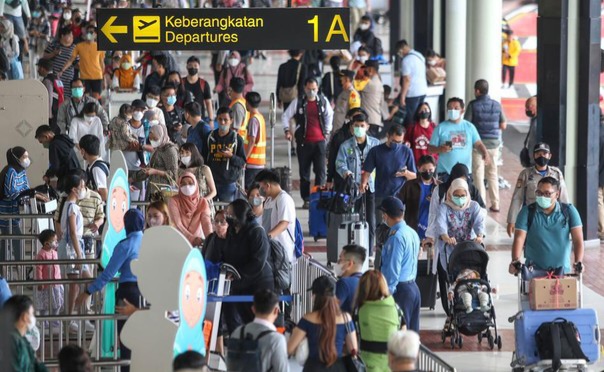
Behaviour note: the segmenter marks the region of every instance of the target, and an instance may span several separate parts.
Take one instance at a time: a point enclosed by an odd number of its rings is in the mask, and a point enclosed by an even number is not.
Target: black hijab
[[[469,171],[468,167],[464,164],[460,163],[456,163],[452,168],[448,179],[444,183],[439,185],[439,201],[442,202],[447,194],[447,192],[453,181],[458,178],[465,178],[468,184],[471,199],[477,202],[482,208],[486,208],[485,204],[477,188],[473,184],[470,178]]]

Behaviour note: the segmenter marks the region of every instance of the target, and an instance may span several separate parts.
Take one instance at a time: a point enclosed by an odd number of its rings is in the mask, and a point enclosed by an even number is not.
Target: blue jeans
[[[237,198],[237,184],[234,182],[229,184],[216,184],[217,194],[215,198],[219,201],[229,203],[233,201]]]
[[[419,289],[415,281],[411,282],[401,282],[397,285],[396,290],[393,296],[397,304],[403,311],[406,323],[407,323],[407,328],[419,333],[419,321],[421,301],[421,297]]]
[[[8,240],[10,239],[2,239],[0,242],[0,261],[5,262],[10,256],[7,250],[9,246],[10,246],[14,260],[22,260],[22,240],[16,239]],[[14,225],[12,228],[12,235],[21,235],[22,233],[19,225]],[[9,226],[4,227],[0,227],[0,231],[3,236],[6,236],[10,234],[9,230]]]

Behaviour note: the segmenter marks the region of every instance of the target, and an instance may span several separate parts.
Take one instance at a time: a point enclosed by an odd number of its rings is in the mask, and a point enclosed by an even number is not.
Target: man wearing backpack
[[[57,115],[59,107],[64,102],[64,89],[62,81],[52,72],[52,62],[47,59],[40,59],[37,63],[38,69],[37,69],[39,76],[43,77],[42,83],[44,84],[48,92],[49,100],[49,124],[53,130],[57,130]]]
[[[100,139],[94,135],[89,134],[82,137],[79,142],[79,145],[82,156],[87,165],[86,173],[87,177],[87,187],[92,190],[96,191],[100,195],[102,200],[106,203],[107,200],[108,190],[109,164],[101,159],[99,155],[100,151]]]
[[[264,289],[254,293],[253,310],[255,317],[252,322],[239,327],[233,332],[229,341],[227,357],[228,370],[235,371],[262,372],[267,371],[278,371],[289,372],[289,365],[285,337],[276,331],[275,322],[279,315],[279,296],[271,290]],[[242,337],[248,342],[243,346]]]
[[[571,273],[570,263],[571,243],[569,239],[569,233],[571,237],[575,263],[574,268],[577,273],[584,269],[582,264],[584,248],[582,224],[578,211],[573,205],[559,202],[560,190],[560,184],[558,180],[552,177],[544,177],[539,181],[536,193],[536,203],[523,207],[518,216],[516,222],[514,238],[512,249],[512,261],[509,267],[510,274],[517,274],[519,265],[520,256],[524,247],[525,265],[533,265],[537,269],[546,270],[553,268],[563,267],[565,273]]]
[[[201,117],[212,123],[214,120],[214,111],[212,101],[212,91],[208,82],[199,76],[200,60],[195,56],[190,56],[187,61],[187,77],[181,81],[185,91],[191,94],[195,102],[199,103],[201,107]]]

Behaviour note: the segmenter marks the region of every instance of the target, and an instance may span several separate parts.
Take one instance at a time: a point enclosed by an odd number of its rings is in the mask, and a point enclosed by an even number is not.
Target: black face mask
[[[419,118],[422,119],[426,119],[430,118],[430,112],[422,112],[419,114]]]
[[[188,68],[187,70],[189,75],[192,76],[194,76],[198,74],[198,69],[196,68]]]
[[[238,225],[238,222],[234,217],[228,216],[229,217],[225,217],[226,222],[228,223],[229,227],[234,227]]]
[[[531,118],[535,117],[535,114],[531,111],[530,110],[526,110],[525,113],[527,117]]]
[[[435,172],[423,171],[419,173],[421,174],[420,175],[423,180],[428,181],[432,179]]]
[[[539,157],[535,159],[535,164],[536,164],[541,167],[547,166],[549,162],[549,159],[545,157]]]

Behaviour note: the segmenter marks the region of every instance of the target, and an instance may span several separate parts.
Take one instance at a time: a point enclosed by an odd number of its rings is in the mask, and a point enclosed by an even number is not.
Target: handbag
[[[529,137],[530,133],[530,128],[529,131],[526,136],[525,139],[523,147],[520,152],[519,156],[521,164],[524,168],[530,167],[531,163],[531,158],[529,150],[527,147]]]
[[[296,79],[295,84],[291,87],[280,87],[278,94],[279,101],[287,103],[291,102],[298,97],[298,84],[302,62],[299,62],[297,70]]]
[[[163,200],[167,202],[170,198],[178,194],[178,188],[176,185],[176,181],[170,176],[166,174],[166,178],[168,179],[169,184],[151,182],[148,184],[156,189],[152,192],[152,196],[151,198],[153,201],[158,200]]]
[[[350,372],[366,372],[367,370],[365,363],[357,353],[357,350],[351,350],[349,355],[347,355],[342,358],[347,371]],[[345,314],[344,319],[345,317],[345,324],[347,335],[354,331],[349,324],[348,314]]]
[[[295,352],[295,358],[296,360],[300,366],[304,366],[309,355],[309,350],[308,339],[305,337],[300,343],[297,348]]]

